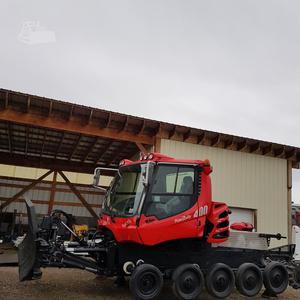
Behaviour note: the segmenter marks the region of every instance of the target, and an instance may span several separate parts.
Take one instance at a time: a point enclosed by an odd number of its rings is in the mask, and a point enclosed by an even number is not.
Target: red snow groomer
[[[271,238],[284,238],[279,234],[263,234],[242,230],[245,226],[236,227],[237,231],[230,231],[228,206],[224,203],[212,201],[210,174],[212,170],[209,161],[175,159],[158,153],[143,154],[139,161],[123,160],[106,194],[102,211],[99,218],[97,231],[87,233],[82,237],[76,236],[68,224],[68,215],[61,212],[54,211],[50,216],[44,218],[41,224],[37,226],[34,207],[28,199],[27,204],[29,220],[29,231],[19,248],[19,265],[20,280],[28,280],[42,277],[40,267],[70,267],[82,269],[101,275],[110,276],[117,276],[117,283],[124,283],[124,277],[128,276],[131,293],[137,299],[154,299],[160,294],[164,281],[171,281],[174,293],[178,299],[196,299],[205,288],[214,298],[227,298],[235,288],[243,295],[250,297],[256,296],[265,285],[266,295],[276,295],[285,291],[289,284],[295,288],[299,285],[299,267],[293,258],[294,244],[269,250],[268,245]],[[94,185],[98,185],[101,169],[96,168],[94,178]],[[72,242],[68,236],[72,234]]]

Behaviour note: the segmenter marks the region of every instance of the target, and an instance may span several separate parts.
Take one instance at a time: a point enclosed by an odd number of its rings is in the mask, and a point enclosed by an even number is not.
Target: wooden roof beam
[[[230,137],[225,140],[224,141],[224,148],[227,149],[233,145],[234,143],[234,138],[232,137]]]
[[[26,157],[28,155],[28,151],[29,137],[29,129],[27,125],[25,128],[25,133],[26,131],[25,136],[25,153]]]
[[[247,141],[245,138],[242,142],[238,142],[237,145],[236,150],[239,151],[244,150],[247,146]]]
[[[9,153],[12,154],[12,142],[11,131],[11,127],[9,121],[7,124],[7,129],[8,141]]]
[[[251,145],[249,145],[249,152],[252,153],[258,151],[260,148],[260,144],[261,143],[257,142]]]
[[[169,132],[168,138],[170,139],[175,135],[176,131],[176,125],[173,126],[173,127]]]
[[[70,161],[77,150],[77,148],[81,140],[81,136],[82,138],[81,134],[80,134],[77,139],[75,143],[73,144],[72,151],[70,153],[68,157],[68,161]]]
[[[112,157],[107,163],[108,166],[110,166],[115,159],[119,156],[123,149],[124,150],[128,144],[128,142],[124,142],[126,143],[123,143],[118,147],[115,150],[112,155]]]
[[[60,150],[63,143],[64,138],[65,136],[65,132],[62,132],[61,135],[60,141],[58,146],[56,150],[55,157],[54,155],[55,159],[59,153]]]
[[[95,162],[95,164],[99,163],[99,162],[103,156],[113,143],[113,141],[109,141],[99,153],[97,158]]]
[[[28,113],[30,109],[31,101],[31,97],[29,96],[27,97],[26,108],[26,112]]]
[[[127,116],[126,115],[126,120],[125,121],[119,130],[119,132],[126,131],[126,130],[128,126],[129,121],[129,117]]]
[[[84,134],[82,135],[87,135],[124,141],[137,142],[142,143],[148,145],[154,145],[154,137],[149,136],[141,134],[137,135],[131,132],[125,131],[119,131],[114,129],[106,128],[101,128],[98,126],[91,124],[84,126],[82,124],[79,120],[72,119],[67,122],[63,119],[59,119],[50,117],[46,117],[39,115],[31,113],[21,113],[9,108],[8,109],[0,111],[0,120],[25,124],[33,126],[44,127],[56,130]]]
[[[138,129],[137,134],[142,134],[144,130],[146,125],[146,121],[144,119],[142,122],[142,126]]]
[[[262,154],[264,155],[273,154],[273,149],[272,144],[271,144],[267,146],[262,149]]]
[[[191,129],[188,129],[183,135],[183,142],[185,142],[191,135]]]
[[[44,135],[42,143],[42,145],[40,153],[40,157],[41,157],[44,151],[45,143],[47,135],[47,131],[45,128],[44,133]]]
[[[7,109],[8,108],[9,100],[9,95],[8,91],[6,91],[5,96],[4,108]]]
[[[81,160],[83,162],[87,159],[90,154],[98,142],[99,140],[100,139],[96,137],[89,148],[88,149],[85,154]]]
[[[197,136],[197,144],[200,144],[205,140],[206,136],[206,132],[205,132],[201,133],[201,134]]]
[[[222,135],[218,134],[210,140],[210,145],[211,147],[215,146],[220,143],[221,136]]]
[[[297,150],[293,149],[289,151],[285,151],[285,157],[286,159],[290,159],[296,155],[296,151]]]
[[[282,156],[284,153],[285,147],[283,146],[277,149],[273,149],[275,150],[273,151],[275,156],[278,157]]]

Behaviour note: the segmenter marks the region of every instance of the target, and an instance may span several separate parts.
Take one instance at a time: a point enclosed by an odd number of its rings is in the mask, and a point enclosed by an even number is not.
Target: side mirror
[[[96,168],[94,172],[93,182],[93,186],[96,187],[100,186],[99,185],[100,180],[101,170],[100,168]]]

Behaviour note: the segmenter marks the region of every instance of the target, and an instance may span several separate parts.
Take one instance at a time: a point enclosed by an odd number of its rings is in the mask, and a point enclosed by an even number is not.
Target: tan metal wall
[[[283,159],[268,157],[260,155],[240,152],[181,142],[162,139],[160,147],[161,153],[178,158],[193,159],[209,159],[213,167],[212,182],[213,200],[226,202],[229,206],[236,207],[257,209],[257,230],[261,232],[272,233],[279,232],[287,236],[288,221],[287,200],[287,161]],[[284,244],[288,241],[283,240],[280,242],[273,242],[272,246]]]

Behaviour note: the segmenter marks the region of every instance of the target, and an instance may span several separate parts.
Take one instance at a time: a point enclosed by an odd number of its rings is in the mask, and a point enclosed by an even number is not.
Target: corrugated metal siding
[[[213,200],[226,202],[229,206],[256,209],[257,211],[257,230],[261,232],[272,233],[279,232],[287,236],[288,217],[287,206],[287,160],[258,155],[210,147],[163,139],[161,142],[161,153],[178,158],[193,159],[209,159],[213,167],[212,182]],[[274,242],[273,245],[286,243],[286,240],[278,243]]]

